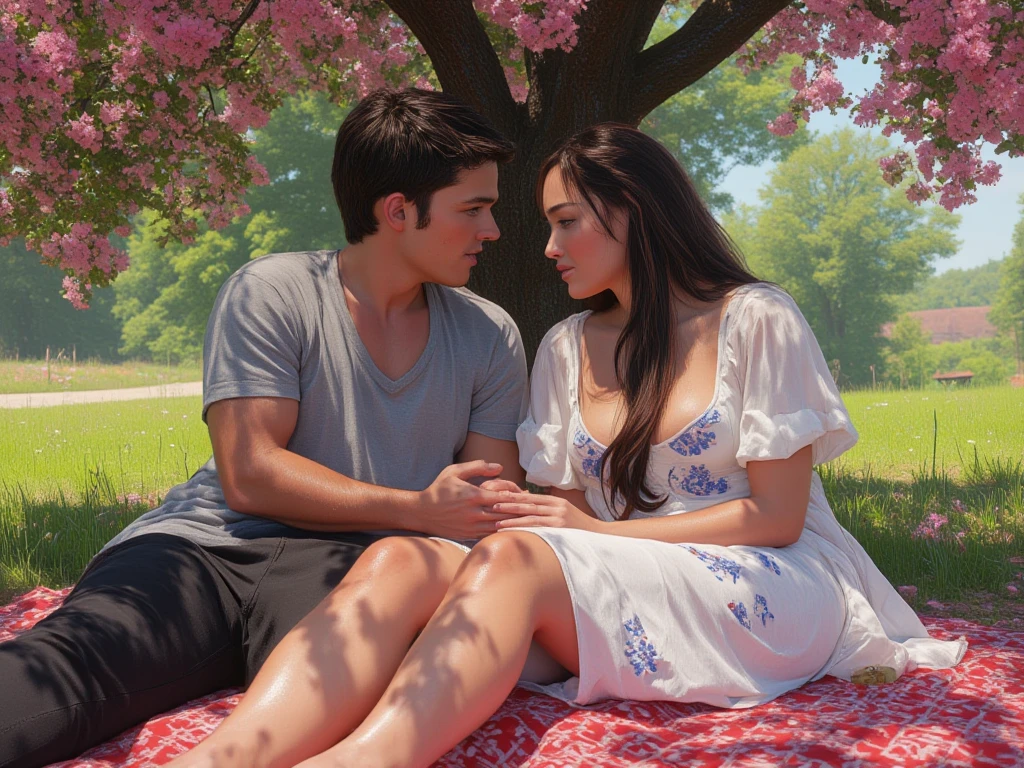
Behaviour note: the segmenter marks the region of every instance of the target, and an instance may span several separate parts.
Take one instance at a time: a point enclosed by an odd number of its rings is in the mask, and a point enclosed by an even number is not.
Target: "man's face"
[[[428,225],[422,229],[415,228],[416,215],[415,206],[410,205],[407,220],[411,225],[406,228],[402,235],[403,252],[411,266],[422,275],[423,280],[449,286],[464,286],[468,281],[471,268],[475,265],[484,241],[496,240],[500,234],[491,210],[498,198],[498,167],[492,162],[477,168],[460,172],[455,183],[434,193],[430,204]]]

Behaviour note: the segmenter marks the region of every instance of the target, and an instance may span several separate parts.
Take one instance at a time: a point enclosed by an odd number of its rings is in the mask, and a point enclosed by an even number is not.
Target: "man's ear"
[[[407,215],[406,210],[409,204],[404,196],[400,193],[392,193],[381,200],[379,204],[381,208],[380,219],[393,230],[397,232],[402,232],[406,229]]]

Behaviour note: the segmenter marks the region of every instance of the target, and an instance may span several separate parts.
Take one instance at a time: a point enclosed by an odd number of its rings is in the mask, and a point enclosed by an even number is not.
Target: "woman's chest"
[[[654,422],[654,430],[650,438],[653,445],[666,442],[703,416],[716,393],[718,374],[717,340],[699,340],[690,346],[684,360],[675,366],[663,402],[659,404],[661,394],[655,382],[644,382],[633,408],[641,413],[650,412],[648,418]],[[606,344],[601,351],[593,355],[584,353],[580,379],[578,408],[590,435],[603,444],[610,444],[626,423],[627,406],[626,399],[614,370],[613,355]],[[644,376],[648,371],[638,371],[636,375]]]
[[[741,411],[737,406],[735,389],[730,382],[722,381],[714,396],[699,415],[674,434],[651,446],[648,460],[647,485],[657,497],[667,496],[670,501],[698,501],[747,491],[745,473],[735,460],[739,436],[739,418]],[[596,439],[578,410],[569,425],[570,460],[576,470],[590,484],[598,488],[603,477],[607,479],[609,468],[603,464],[608,446]]]

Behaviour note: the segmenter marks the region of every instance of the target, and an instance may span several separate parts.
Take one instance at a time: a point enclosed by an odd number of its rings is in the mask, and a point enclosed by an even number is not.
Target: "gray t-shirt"
[[[237,397],[281,397],[299,400],[298,418],[288,449],[349,477],[377,485],[406,490],[424,490],[456,458],[469,431],[512,442],[527,405],[528,383],[524,349],[516,326],[505,310],[467,290],[425,284],[430,328],[426,347],[413,367],[396,381],[379,371],[359,337],[344,298],[335,251],[269,255],[242,266],[222,286],[209,321],[204,344],[204,415],[212,402]],[[138,534],[158,532],[177,535],[205,545],[234,544],[253,537],[287,535],[291,529],[268,519],[233,511],[226,505],[213,457],[186,482],[171,489],[161,506],[143,515],[107,544],[108,548]]]

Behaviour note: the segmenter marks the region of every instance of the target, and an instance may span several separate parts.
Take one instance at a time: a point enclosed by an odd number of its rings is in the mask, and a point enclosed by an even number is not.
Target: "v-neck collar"
[[[336,299],[339,303],[339,312],[344,332],[363,365],[380,387],[391,394],[399,392],[419,377],[427,367],[433,355],[437,344],[440,322],[440,299],[437,286],[431,283],[423,283],[425,299],[428,307],[429,327],[428,340],[420,356],[410,369],[397,379],[392,379],[379,369],[362,340],[351,315],[345,295],[340,268],[340,249],[331,260],[331,264],[335,278],[332,282]]]

